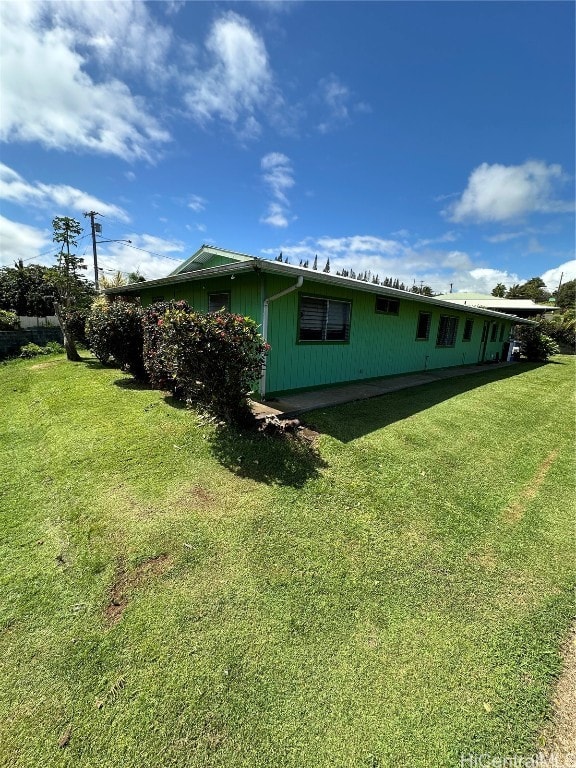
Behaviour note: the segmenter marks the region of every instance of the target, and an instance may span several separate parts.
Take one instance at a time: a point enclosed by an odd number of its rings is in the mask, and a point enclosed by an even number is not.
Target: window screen
[[[230,294],[226,292],[220,293],[212,293],[208,295],[208,312],[215,312],[223,309],[229,312],[230,308]]]
[[[346,302],[312,297],[301,297],[300,304],[299,333],[299,341],[345,341],[349,340],[350,320],[350,302]]]
[[[456,338],[458,323],[458,318],[450,316],[441,316],[440,321],[437,338],[437,346],[444,347],[449,347],[454,346]]]

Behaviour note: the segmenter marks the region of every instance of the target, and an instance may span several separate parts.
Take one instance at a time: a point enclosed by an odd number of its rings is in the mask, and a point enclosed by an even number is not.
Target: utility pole
[[[96,291],[100,290],[99,289],[98,265],[97,258],[96,231],[96,227],[94,218],[100,214],[93,211],[83,213],[85,217],[89,217],[91,222],[91,229],[92,243],[94,266],[94,282]]]

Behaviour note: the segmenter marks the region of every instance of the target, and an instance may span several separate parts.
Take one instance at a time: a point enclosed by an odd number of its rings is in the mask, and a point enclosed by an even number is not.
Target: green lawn
[[[308,420],[321,434],[314,449],[220,432],[158,392],[136,386],[130,378],[91,359],[76,365],[57,357],[0,364],[0,530],[2,597],[0,604],[0,764],[16,768],[27,766],[130,767],[428,768],[460,766],[461,754],[526,755],[536,752],[573,607],[574,358],[558,357],[545,366],[487,367],[486,372],[310,414]]]

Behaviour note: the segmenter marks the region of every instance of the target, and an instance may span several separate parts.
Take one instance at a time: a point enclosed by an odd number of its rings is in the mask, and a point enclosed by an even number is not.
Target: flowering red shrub
[[[160,342],[156,345],[156,353],[183,399],[202,403],[216,416],[228,422],[242,424],[250,422],[253,418],[248,403],[248,397],[255,382],[259,378],[269,347],[258,332],[257,325],[252,319],[223,311],[204,314],[174,306],[156,319],[156,327]]]
[[[180,310],[186,312],[190,312],[190,307],[186,301],[162,301],[151,304],[144,309],[142,321],[143,327],[143,350],[144,366],[151,384],[154,388],[171,391],[178,395],[176,384],[171,374],[167,369],[162,341],[162,328],[164,314],[169,310]]]

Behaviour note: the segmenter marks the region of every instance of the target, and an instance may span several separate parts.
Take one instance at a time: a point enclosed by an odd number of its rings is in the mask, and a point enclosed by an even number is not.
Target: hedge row
[[[117,300],[110,304],[95,306],[86,325],[90,348],[104,364],[113,359],[124,369],[138,378],[147,379],[155,388],[171,390],[176,397],[190,403],[197,403],[207,408],[218,418],[236,424],[247,423],[253,419],[248,400],[252,386],[259,377],[269,348],[258,332],[257,324],[249,318],[226,312],[200,313],[194,310],[185,302],[159,302],[144,309],[127,301]]]

